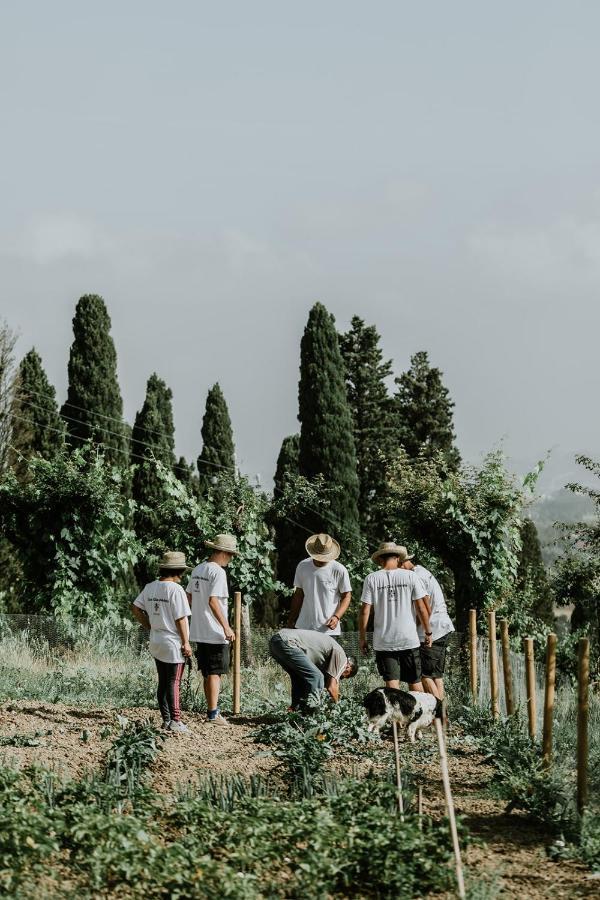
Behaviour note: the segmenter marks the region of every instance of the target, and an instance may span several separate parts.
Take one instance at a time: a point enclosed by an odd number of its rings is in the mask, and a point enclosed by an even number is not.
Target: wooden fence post
[[[534,652],[534,643],[533,638],[528,637],[524,639],[525,662],[526,689],[529,735],[531,740],[535,742],[537,731],[536,682]]]
[[[470,688],[473,701],[477,702],[478,692],[477,653],[477,613],[475,609],[470,609],[469,614],[469,646],[470,668]]]
[[[235,639],[233,643],[233,714],[236,715],[240,713],[241,703],[241,638],[242,596],[240,592],[235,592],[234,597],[234,629]]]
[[[553,715],[555,695],[556,660],[556,652],[557,636],[553,633],[549,633],[547,639],[544,709],[543,730],[543,759],[546,766],[550,765],[552,758],[552,743]]]
[[[497,657],[496,626],[495,611],[491,610],[488,614],[489,663],[490,669],[490,688],[491,712],[494,719],[498,719],[499,713],[498,686],[498,662]]]
[[[578,716],[577,739],[577,803],[580,816],[588,802],[588,729],[589,707],[589,638],[583,637],[579,640],[578,651]]]
[[[506,709],[507,715],[512,716],[514,712],[514,705],[513,684],[510,651],[509,626],[507,619],[502,619],[500,622],[504,681]]]

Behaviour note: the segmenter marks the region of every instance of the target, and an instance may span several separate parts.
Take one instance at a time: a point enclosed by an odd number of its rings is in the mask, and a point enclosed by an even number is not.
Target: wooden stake
[[[455,865],[458,889],[458,896],[461,898],[466,898],[462,863],[453,800],[451,792],[445,744],[442,723],[439,717],[435,717],[435,724],[440,760],[440,766],[444,789],[447,813],[449,821],[455,860]]]
[[[553,715],[555,695],[556,660],[556,652],[557,636],[553,633],[549,633],[547,639],[544,709],[543,732],[543,759],[546,766],[551,765],[552,755],[552,743]]]
[[[233,714],[236,715],[240,713],[241,705],[241,638],[242,596],[240,592],[234,593],[234,629],[235,639],[233,643],[233,652],[234,656],[233,665]]]
[[[577,750],[577,803],[580,816],[588,803],[588,730],[589,708],[589,638],[583,637],[579,640],[578,651],[578,709]]]
[[[524,639],[525,661],[526,688],[528,719],[529,736],[532,741],[535,741],[537,733],[537,716],[536,693],[535,661],[534,658],[534,640],[529,637]]]
[[[402,790],[401,772],[397,726],[397,722],[393,721],[392,725],[393,729],[395,759],[396,777],[397,791],[398,805],[400,820],[403,824],[404,820],[404,808]]]
[[[417,811],[418,817],[418,825],[420,830],[422,830],[423,806],[423,790],[421,784],[418,787]]]
[[[489,657],[490,673],[490,689],[491,711],[493,718],[497,719],[499,715],[498,678],[498,667],[497,652],[495,611],[491,610],[488,614]]]
[[[478,688],[477,657],[477,614],[474,608],[469,611],[469,646],[470,668],[470,682],[471,694],[474,702],[477,702]]]
[[[505,693],[506,711],[508,716],[512,716],[514,712],[514,705],[513,686],[511,662],[510,651],[509,628],[508,622],[505,618],[500,621],[503,667]]]

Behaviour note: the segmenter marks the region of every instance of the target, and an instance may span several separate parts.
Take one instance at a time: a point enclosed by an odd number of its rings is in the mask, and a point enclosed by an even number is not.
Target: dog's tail
[[[443,701],[437,698],[435,712],[435,717],[443,720]]]

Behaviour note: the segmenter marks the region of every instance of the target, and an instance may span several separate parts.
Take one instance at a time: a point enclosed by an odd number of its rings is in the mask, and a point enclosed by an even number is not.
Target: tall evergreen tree
[[[535,523],[529,518],[525,518],[521,527],[521,540],[522,544],[517,575],[517,590],[522,593],[533,593],[532,613],[544,623],[551,626],[554,622],[553,597],[543,560],[539,538]]]
[[[303,534],[289,519],[278,519],[275,523],[275,542],[277,557],[277,578],[288,586],[292,586],[296,565],[303,555],[302,550],[304,542]],[[274,478],[274,495],[275,501],[282,496],[287,478],[291,475],[298,475],[299,435],[295,434],[284,438],[277,461],[276,471]]]
[[[125,428],[122,420],[123,406],[117,376],[117,359],[114,344],[110,334],[111,322],[103,299],[97,295],[83,295],[78,302],[73,322],[74,340],[71,348],[68,369],[68,397],[60,412],[67,425],[67,440],[74,446],[80,446],[83,439],[106,445],[107,460],[121,466],[126,465],[128,448]]]
[[[461,460],[454,443],[455,439],[453,420],[453,410],[454,404],[449,395],[449,391],[443,384],[441,370],[430,366],[427,352],[421,351],[412,356],[409,370],[396,379],[397,389],[394,400],[398,444],[402,445],[410,456],[415,457],[422,451],[427,456],[433,456],[437,450],[443,453],[450,468],[456,468]]]
[[[23,358],[17,370],[13,408],[14,412],[12,442],[14,459],[13,464],[17,471],[23,471],[24,461],[35,455],[48,459],[52,459],[64,444],[65,432],[64,423],[59,414],[54,387],[49,382],[40,357],[36,350],[32,349]]]
[[[301,343],[301,357],[299,391],[299,419],[301,426],[299,445],[299,473],[309,478],[322,475],[328,485],[339,490],[332,498],[327,518],[307,512],[307,526],[316,531],[358,533],[358,499],[359,489],[352,417],[346,393],[345,371],[333,317],[322,304],[316,303],[311,310]]]
[[[391,402],[385,382],[392,373],[392,363],[383,359],[382,351],[379,345],[380,337],[375,326],[367,326],[361,318],[354,316],[351,321],[351,329],[340,337],[340,349],[345,363],[347,395],[353,419],[359,486],[359,510],[361,525],[365,533],[377,532],[375,509],[376,502],[381,500],[385,486],[385,468],[381,458],[394,446]]]
[[[195,468],[193,464],[188,462],[184,456],[180,456],[175,468],[175,474],[179,480],[186,488],[188,492],[194,495],[198,494],[198,477],[195,472]]]
[[[231,422],[226,401],[220,386],[217,382],[208,392],[201,431],[203,446],[197,461],[199,476],[200,491],[204,495],[217,484],[220,476],[227,474],[232,475],[235,471],[235,450]]]

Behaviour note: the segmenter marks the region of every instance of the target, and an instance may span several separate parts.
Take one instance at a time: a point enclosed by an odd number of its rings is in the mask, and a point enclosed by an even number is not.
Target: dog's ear
[[[385,715],[386,709],[385,698],[381,689],[375,689],[365,696],[363,700],[363,704],[370,718]]]

